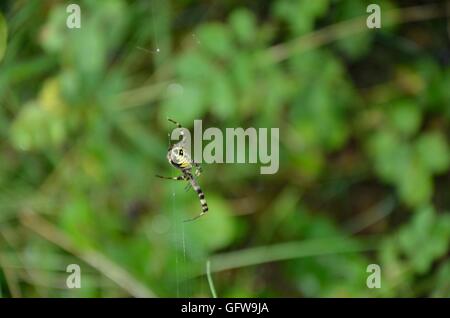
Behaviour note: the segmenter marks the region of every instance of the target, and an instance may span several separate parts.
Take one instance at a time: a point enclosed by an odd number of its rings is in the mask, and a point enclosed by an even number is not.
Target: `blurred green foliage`
[[[365,26],[367,1],[292,0],[260,1],[81,1],[81,29],[68,29],[65,1],[23,1],[3,1],[0,5],[0,291],[2,297],[84,297],[157,296],[186,297],[211,296],[205,273],[206,260],[210,259],[215,288],[219,296],[395,297],[418,296],[450,297],[450,204],[449,195],[450,46],[444,5],[438,1],[415,8],[415,1],[377,1],[382,9],[382,28],[370,30]],[[166,163],[167,134],[174,127],[165,120],[169,116],[191,129],[194,119],[203,119],[203,127],[280,127],[280,169],[276,175],[260,175],[256,164],[205,164],[199,181],[208,199],[210,214],[188,225],[181,220],[199,213],[199,202],[192,190],[185,193],[183,184],[155,179],[154,174],[173,175],[177,172]],[[66,289],[66,266],[73,263],[82,266],[82,289]],[[382,289],[367,289],[368,264],[381,265]]]

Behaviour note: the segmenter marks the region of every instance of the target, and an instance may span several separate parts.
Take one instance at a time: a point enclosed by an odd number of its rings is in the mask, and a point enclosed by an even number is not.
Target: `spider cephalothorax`
[[[175,145],[170,148],[169,149],[167,156],[168,161],[175,167],[181,169],[191,169],[192,167],[190,155],[188,153],[184,148],[180,146]]]
[[[201,174],[201,170],[199,164],[193,161],[185,145],[186,145],[185,135],[182,129],[180,133],[182,138],[179,142],[169,147],[167,155],[167,159],[169,163],[182,172],[182,175],[175,177],[165,177],[157,175],[157,177],[174,180],[184,180],[188,181],[188,189],[191,185],[194,190],[195,190],[199,197],[202,209],[202,212],[196,217],[187,221],[195,220],[203,215],[208,211],[208,207],[207,203],[205,199],[205,195],[196,181],[192,172],[193,168],[196,176],[198,176]],[[170,119],[167,119],[178,126],[178,128],[183,129],[180,124]]]

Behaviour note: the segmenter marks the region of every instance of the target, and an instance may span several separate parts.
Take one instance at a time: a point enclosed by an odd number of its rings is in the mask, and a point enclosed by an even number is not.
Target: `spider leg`
[[[195,168],[195,174],[196,176],[200,176],[202,172],[202,169],[199,163],[195,162],[193,162],[193,164]]]
[[[182,128],[181,124],[180,124],[177,122],[169,118],[167,118],[168,120],[169,121],[175,124],[178,128]]]
[[[172,147],[171,139],[171,135],[172,134],[168,133],[168,151],[170,151]]]
[[[184,144],[185,142],[185,138],[186,138],[185,134],[184,129],[181,125],[181,124],[169,118],[167,118],[167,120],[175,124],[180,130],[180,134],[182,138],[182,140],[178,143],[180,143]]]
[[[156,177],[164,179],[175,180],[185,180],[185,177],[183,175],[175,177],[168,177],[157,175],[156,176]]]
[[[192,186],[191,185],[190,183],[187,183],[184,189],[186,192],[190,190]]]
[[[187,219],[182,222],[189,222],[194,221],[198,219],[202,216],[206,214],[206,212],[201,212],[200,214],[190,219]]]

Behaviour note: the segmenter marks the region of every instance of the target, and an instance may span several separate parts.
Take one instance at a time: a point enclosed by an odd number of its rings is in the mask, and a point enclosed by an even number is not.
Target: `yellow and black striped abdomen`
[[[192,175],[189,175],[188,177],[191,184],[193,188],[196,192],[199,198],[201,204],[202,210],[201,216],[202,215],[208,211],[208,206],[206,201],[205,196],[199,185],[197,183]]]

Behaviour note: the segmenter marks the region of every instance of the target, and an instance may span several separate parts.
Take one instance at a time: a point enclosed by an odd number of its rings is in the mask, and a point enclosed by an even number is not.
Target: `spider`
[[[168,147],[167,159],[170,164],[181,171],[182,175],[175,177],[167,177],[156,175],[158,178],[173,180],[183,180],[188,181],[186,188],[187,191],[191,187],[195,190],[200,200],[202,211],[200,214],[193,218],[185,220],[184,222],[193,221],[204,215],[208,210],[208,206],[203,192],[193,176],[199,176],[201,173],[201,168],[199,164],[193,161],[186,147],[186,137],[182,126],[177,122],[169,118],[167,119],[181,129],[180,133],[182,137],[180,141]],[[192,173],[194,168],[194,174]]]

